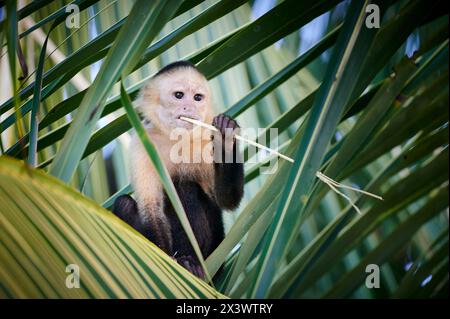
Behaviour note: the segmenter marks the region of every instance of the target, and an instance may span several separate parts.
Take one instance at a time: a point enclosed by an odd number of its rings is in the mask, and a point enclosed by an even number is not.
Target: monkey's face
[[[170,74],[161,76],[156,86],[157,94],[159,97],[151,111],[151,120],[161,130],[168,132],[173,129],[178,128],[193,129],[193,124],[180,119],[180,117],[186,117],[202,121],[209,121],[212,113],[210,91],[208,83],[204,76],[191,68],[177,70]]]

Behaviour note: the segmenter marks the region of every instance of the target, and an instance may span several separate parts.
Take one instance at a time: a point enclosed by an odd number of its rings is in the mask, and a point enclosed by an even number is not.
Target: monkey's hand
[[[235,209],[238,205],[243,195],[244,175],[242,154],[239,151],[235,140],[235,136],[239,130],[239,126],[236,121],[223,114],[214,117],[213,124],[218,130],[213,137],[214,183],[214,196],[216,201],[220,207],[229,210]]]
[[[202,279],[205,279],[205,274],[203,269],[198,261],[194,257],[186,255],[187,256],[181,256],[177,258],[175,258],[177,262],[190,272],[196,276]]]
[[[224,114],[220,114],[214,117],[212,125],[218,129],[218,132],[214,132],[214,135],[212,136],[214,143],[214,148],[216,149],[218,148],[223,150],[226,152],[232,152],[235,144],[235,136],[238,132],[240,127],[237,122],[228,116]]]

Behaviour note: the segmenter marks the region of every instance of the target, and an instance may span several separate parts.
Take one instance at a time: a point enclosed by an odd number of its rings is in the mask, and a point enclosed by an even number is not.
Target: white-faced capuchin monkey
[[[243,195],[244,175],[242,162],[239,158],[238,149],[234,138],[225,138],[231,129],[234,133],[239,127],[236,121],[223,114],[213,117],[211,93],[207,80],[192,63],[184,61],[179,61],[166,66],[162,69],[144,86],[136,103],[145,120],[149,138],[155,145],[168,170],[195,235],[204,258],[210,255],[224,238],[224,230],[222,218],[222,209],[232,210],[238,207]],[[158,246],[196,276],[204,279],[204,272],[169,200],[139,138],[135,136],[131,145],[130,153],[132,184],[135,200],[130,195],[123,195],[117,198],[114,204],[113,212]],[[191,134],[189,140],[190,146],[196,143],[212,145],[211,161],[173,163],[171,159],[171,149],[177,141],[170,138],[171,131],[177,128],[186,128]],[[219,131],[214,133],[195,135],[193,125],[180,119],[180,115],[214,125]],[[191,147],[190,156],[196,156],[191,152],[198,152],[198,148]],[[217,160],[221,155],[223,160]]]

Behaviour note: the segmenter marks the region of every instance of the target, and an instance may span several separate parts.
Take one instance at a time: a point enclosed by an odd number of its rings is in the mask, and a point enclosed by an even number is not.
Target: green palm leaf
[[[2,266],[0,273],[0,296],[12,298],[219,298],[223,296],[188,272],[158,248],[112,214],[74,190],[39,170],[32,170],[20,162],[3,156],[0,160],[0,200],[2,204],[0,211],[1,222],[0,235],[0,258]],[[66,283],[67,276],[66,266],[76,264],[80,270],[80,288],[67,288]]]

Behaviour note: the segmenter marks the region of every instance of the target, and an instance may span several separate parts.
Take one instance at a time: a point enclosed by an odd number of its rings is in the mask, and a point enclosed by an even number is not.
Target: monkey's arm
[[[221,113],[213,119],[213,124],[219,131],[214,136],[214,191],[215,197],[219,206],[225,209],[235,209],[239,204],[243,196],[244,182],[244,175],[243,162],[237,147],[236,142],[232,137],[226,138],[227,129],[231,130],[235,130],[239,128],[237,122]],[[221,160],[218,160],[218,155]]]

